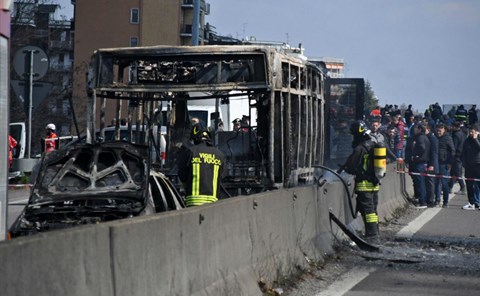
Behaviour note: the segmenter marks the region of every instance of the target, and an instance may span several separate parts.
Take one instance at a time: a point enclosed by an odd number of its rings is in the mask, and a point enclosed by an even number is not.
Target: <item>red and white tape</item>
[[[408,172],[396,170],[397,173],[402,173],[412,175],[416,175],[430,177],[438,178],[455,179],[453,180],[461,179],[467,181],[480,181],[480,179],[478,178],[469,178],[453,176],[449,176],[433,174],[422,173],[412,172]]]

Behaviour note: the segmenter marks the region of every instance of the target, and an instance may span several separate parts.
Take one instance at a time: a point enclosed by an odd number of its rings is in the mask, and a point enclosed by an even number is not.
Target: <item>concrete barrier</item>
[[[207,295],[262,295],[258,283],[261,278],[269,284],[308,266],[310,260],[322,261],[326,255],[333,253],[334,236],[342,235],[340,230],[329,222],[329,209],[342,220],[360,228],[364,225],[350,216],[343,184],[331,177],[322,187],[309,186],[278,190],[249,196],[242,196],[224,200],[209,205],[160,214],[47,233],[0,243],[0,284],[3,295]],[[400,175],[393,173],[383,179],[379,210],[381,219],[389,219],[396,208],[405,204],[405,199],[400,193]]]
[[[396,173],[396,164],[389,164],[387,168],[387,172],[386,179],[381,180],[381,185],[379,195],[379,216],[381,220],[387,221],[391,218],[393,213],[399,208],[404,207],[409,201],[405,195],[405,191],[409,196],[413,196],[413,184],[410,177],[408,175]]]
[[[142,295],[156,294],[160,291],[169,295],[261,295],[257,282],[261,277],[270,282],[285,274],[291,274],[299,265],[304,267],[308,264],[306,256],[313,260],[323,257],[325,253],[332,253],[331,237],[328,220],[322,221],[321,217],[328,217],[328,200],[324,194],[317,194],[317,188],[312,186],[286,190],[279,190],[256,195],[237,197],[207,206],[186,209],[178,213],[171,213],[153,218],[138,219],[134,222],[126,222],[112,226],[114,253],[115,279],[117,295],[134,295],[142,288]],[[134,276],[129,268],[121,267],[132,267],[136,271]],[[131,250],[146,250],[138,254]]]
[[[109,227],[105,225],[97,225],[76,228],[66,231],[55,231],[30,237],[24,237],[0,244],[0,277],[1,295],[70,295],[74,296],[103,295],[113,295],[112,275],[110,249]]]

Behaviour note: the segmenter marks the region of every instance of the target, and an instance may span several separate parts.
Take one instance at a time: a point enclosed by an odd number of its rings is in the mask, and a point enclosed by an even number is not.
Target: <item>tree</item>
[[[364,107],[366,112],[367,111],[369,112],[372,110],[379,104],[379,101],[374,92],[369,81],[367,80],[366,79],[365,86],[365,94],[364,92],[365,100]]]

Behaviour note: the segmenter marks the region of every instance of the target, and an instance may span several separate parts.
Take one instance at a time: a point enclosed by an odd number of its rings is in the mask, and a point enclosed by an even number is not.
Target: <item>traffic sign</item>
[[[45,52],[41,48],[34,46],[25,46],[18,50],[15,54],[13,62],[13,66],[16,73],[23,78],[28,79],[30,72],[30,68],[31,62],[30,60],[32,50],[33,52],[33,80],[38,80],[44,77],[48,71],[49,61],[47,56]]]
[[[32,108],[35,110],[47,96],[50,92],[54,84],[50,82],[34,82],[33,85],[32,104]],[[19,80],[11,80],[11,85],[15,93],[22,103],[24,103],[25,107],[26,114],[28,114],[29,104],[29,87],[28,82],[23,81]]]

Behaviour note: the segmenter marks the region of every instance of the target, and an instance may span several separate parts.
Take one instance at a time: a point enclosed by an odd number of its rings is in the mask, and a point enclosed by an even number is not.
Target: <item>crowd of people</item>
[[[387,162],[400,160],[405,163],[413,180],[415,197],[418,201],[417,207],[421,209],[429,207],[448,207],[449,196],[455,183],[459,182],[460,190],[454,194],[467,194],[469,203],[462,207],[466,210],[480,209],[480,142],[478,120],[478,111],[475,104],[467,110],[463,105],[453,106],[445,114],[438,103],[432,104],[423,114],[415,114],[410,104],[406,110],[400,110],[397,105],[387,105],[381,109],[378,105],[364,118],[371,130],[370,136],[374,142],[382,141],[387,149]]]

